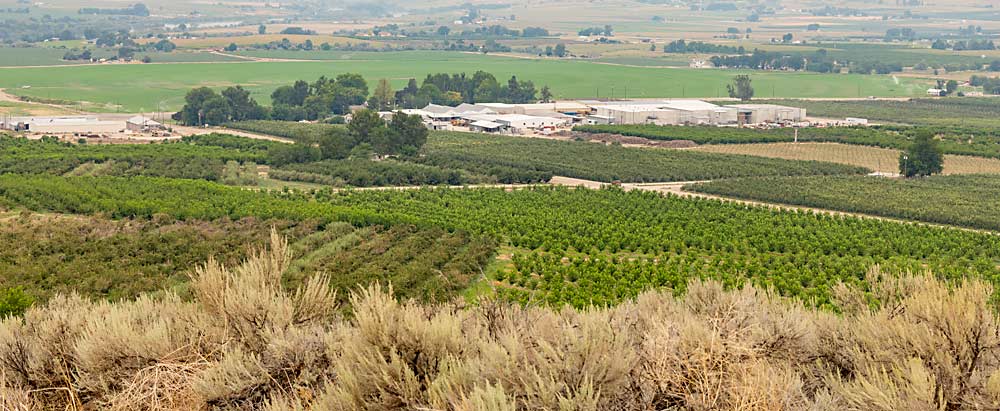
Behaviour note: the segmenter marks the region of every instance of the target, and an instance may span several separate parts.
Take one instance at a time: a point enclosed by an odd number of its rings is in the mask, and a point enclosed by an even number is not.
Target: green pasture
[[[523,80],[532,80],[538,87],[549,84],[557,98],[576,98],[609,97],[624,98],[626,89],[630,98],[674,97],[725,97],[725,86],[739,71],[705,69],[630,67],[575,60],[530,59],[466,53],[420,52],[355,53],[338,61],[256,62],[201,64],[101,65],[66,67],[0,68],[0,87],[11,93],[45,98],[113,104],[127,111],[180,108],[186,91],[198,86],[221,87],[240,84],[247,88],[263,103],[267,104],[270,92],[275,88],[299,79],[314,80],[322,75],[330,77],[347,72],[362,73],[372,85],[380,78],[390,78],[396,87],[402,87],[410,77],[421,79],[430,73],[489,71],[503,81],[514,75]],[[915,96],[924,94],[929,82],[925,80],[877,76],[779,72],[751,72],[758,98],[785,97]]]

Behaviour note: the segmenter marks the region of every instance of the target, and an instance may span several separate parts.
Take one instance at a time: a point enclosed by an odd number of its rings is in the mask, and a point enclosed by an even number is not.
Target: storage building
[[[736,110],[738,124],[752,124],[771,123],[794,122],[801,122],[805,120],[806,116],[806,110],[801,108],[783,106],[767,104],[737,104],[725,106]]]

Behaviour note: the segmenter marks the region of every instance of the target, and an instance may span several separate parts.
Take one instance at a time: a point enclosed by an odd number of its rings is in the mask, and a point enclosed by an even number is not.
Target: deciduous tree
[[[749,101],[754,97],[754,92],[749,75],[737,75],[734,79],[733,83],[728,85],[727,86],[728,93],[731,98],[737,98],[743,101]]]
[[[936,141],[932,132],[928,131],[921,131],[916,134],[913,144],[908,149],[901,153],[899,159],[900,173],[906,177],[922,177],[943,172],[943,156],[940,149],[937,145]]]

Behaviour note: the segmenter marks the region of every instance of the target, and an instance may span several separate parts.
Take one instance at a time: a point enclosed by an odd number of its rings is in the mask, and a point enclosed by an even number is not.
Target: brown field
[[[784,159],[825,161],[866,167],[876,171],[894,173],[898,172],[898,150],[833,143],[770,143],[760,144],[704,145],[693,150],[718,153],[741,154]],[[1000,174],[1000,160],[967,156],[945,155],[944,174],[972,174],[981,173]]]
[[[71,109],[48,105],[33,104],[29,103],[12,101],[4,101],[0,100],[0,115],[9,116],[53,116],[74,114],[78,112]]]
[[[213,37],[186,39],[176,39],[172,40],[178,47],[187,48],[219,48],[224,47],[232,43],[242,46],[268,43],[274,41],[281,41],[286,38],[294,44],[304,43],[306,39],[310,40],[317,46],[325,42],[330,44],[339,43],[343,44],[350,43],[367,43],[374,47],[381,47],[384,43],[377,41],[363,40],[327,35],[294,35],[272,34],[259,35],[256,34],[247,36],[235,36]]]

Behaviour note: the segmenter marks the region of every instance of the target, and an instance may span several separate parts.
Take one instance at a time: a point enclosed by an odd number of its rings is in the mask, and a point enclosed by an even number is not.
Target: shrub
[[[21,287],[14,287],[0,290],[0,318],[7,317],[12,315],[17,316],[21,315],[30,307],[33,302],[33,298],[25,293]]]
[[[139,409],[396,410],[427,409],[451,410],[826,409],[980,409],[992,407],[998,397],[1000,326],[990,301],[994,289],[978,279],[947,284],[930,276],[896,275],[872,268],[865,289],[842,284],[836,286],[837,313],[816,310],[752,286],[730,290],[715,282],[691,281],[682,296],[650,291],[617,306],[584,310],[526,307],[486,298],[473,307],[459,303],[430,304],[392,299],[392,287],[373,285],[351,293],[352,318],[339,318],[326,275],[313,276],[294,292],[281,287],[281,275],[290,265],[290,248],[274,233],[269,251],[259,251],[233,269],[210,261],[194,272],[192,302],[169,294],[115,303],[95,303],[62,295],[26,312],[24,319],[9,318],[0,323],[0,404],[11,407]]]

